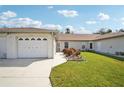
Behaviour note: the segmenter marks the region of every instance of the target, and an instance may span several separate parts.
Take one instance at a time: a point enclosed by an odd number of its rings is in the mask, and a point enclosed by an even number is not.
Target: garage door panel
[[[46,40],[40,40],[34,39],[36,40],[18,40],[18,57],[21,58],[27,58],[42,57],[48,57],[48,50],[47,52],[48,46],[48,41]]]

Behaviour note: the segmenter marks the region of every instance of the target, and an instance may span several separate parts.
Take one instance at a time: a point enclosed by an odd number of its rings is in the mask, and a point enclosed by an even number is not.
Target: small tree
[[[106,33],[111,33],[113,31],[111,29],[107,29]]]
[[[124,32],[124,29],[121,28],[119,31],[120,32]]]
[[[65,34],[70,34],[70,29],[68,28],[66,28],[66,30]]]

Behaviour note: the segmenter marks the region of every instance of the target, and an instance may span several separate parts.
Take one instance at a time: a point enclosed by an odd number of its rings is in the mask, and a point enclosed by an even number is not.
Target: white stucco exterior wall
[[[55,54],[55,47],[54,42],[55,44],[55,39],[54,35],[50,34],[47,35],[49,39],[48,42],[48,58],[54,58]]]
[[[6,44],[6,34],[0,34],[0,58],[6,58],[7,54],[6,51],[7,51],[6,47],[7,49]]]
[[[65,42],[61,41],[56,42],[60,44],[60,48],[59,46],[61,52],[64,48],[64,43]],[[58,46],[57,45],[57,47],[58,47]]]
[[[53,55],[53,59],[55,57],[56,51],[56,41],[53,35],[53,50],[54,48],[53,52],[54,50]]]
[[[79,42],[75,41],[77,42],[71,41],[69,41],[69,48],[81,49],[82,47],[82,42]]]
[[[94,44],[93,45],[93,49],[91,50],[94,50],[95,46],[95,42],[91,41],[58,41],[59,44],[60,42],[60,50],[61,52],[64,48],[64,42],[68,42],[69,44],[69,48],[73,48],[82,50],[82,45],[85,45],[85,50],[88,49],[90,49],[90,43]]]
[[[54,35],[53,35],[50,33],[10,33],[6,35],[6,37],[1,36],[1,33],[0,36],[0,50],[2,50],[2,52],[0,54],[0,58],[3,58],[1,57],[6,56],[6,58],[18,58],[18,40],[17,42],[18,37],[32,37],[33,36],[37,37],[41,37],[45,38],[43,37],[47,38],[48,42],[48,46],[45,46],[48,48],[48,52],[47,55],[48,53],[48,58],[54,58],[56,50],[56,43]]]
[[[96,44],[97,46],[95,50],[101,52],[109,53],[114,54],[116,53],[114,52],[124,52],[124,37],[116,37],[118,38],[114,38],[102,40],[97,41]]]
[[[52,58],[53,56],[53,54],[52,51],[53,53],[52,48],[53,48],[52,45],[52,36],[51,35],[47,35],[48,41],[48,47],[47,45],[48,49],[48,58]]]
[[[17,46],[16,35],[14,34],[8,34],[7,37],[7,58],[17,58]]]

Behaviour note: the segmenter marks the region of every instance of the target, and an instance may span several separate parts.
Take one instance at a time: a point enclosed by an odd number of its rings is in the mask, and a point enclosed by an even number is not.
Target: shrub
[[[124,52],[120,52],[120,55],[124,56]]]
[[[116,55],[120,55],[124,56],[124,52],[115,52]]]
[[[66,57],[73,55],[77,56],[80,55],[80,50],[77,51],[76,49],[72,48],[67,48],[63,49],[63,53],[67,56]]]
[[[68,49],[70,50],[71,55],[75,53],[77,50],[73,48]]]
[[[71,51],[76,52],[77,50],[73,48],[70,48]]]
[[[120,53],[119,52],[115,52],[116,55],[120,55]]]
[[[65,48],[65,50],[64,48],[62,52],[65,54],[67,53],[68,49],[69,48]]]
[[[64,50],[63,48],[63,52],[66,56],[70,56],[71,54],[71,52],[69,48],[65,48]]]
[[[75,55],[78,56],[80,55],[80,50],[76,51]]]

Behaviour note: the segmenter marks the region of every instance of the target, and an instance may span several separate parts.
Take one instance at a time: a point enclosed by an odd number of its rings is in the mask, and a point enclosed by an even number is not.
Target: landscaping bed
[[[83,56],[80,55],[81,51],[79,50],[77,50],[73,48],[66,48],[62,50],[64,51],[63,52],[65,56],[68,61],[84,61],[84,60]]]

